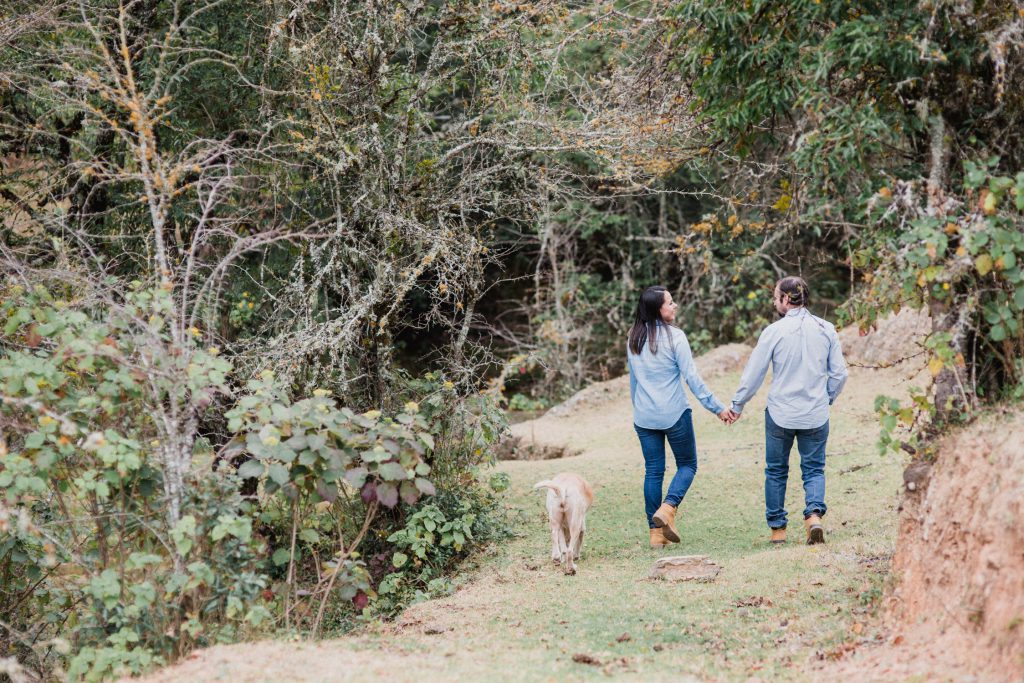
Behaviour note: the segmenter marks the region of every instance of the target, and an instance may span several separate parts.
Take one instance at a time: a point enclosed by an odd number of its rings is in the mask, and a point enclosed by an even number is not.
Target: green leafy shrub
[[[66,665],[70,678],[92,680],[141,671],[152,664],[170,660],[196,646],[232,639],[269,616],[258,600],[266,580],[258,568],[261,545],[252,535],[251,508],[238,496],[239,481],[230,468],[214,467],[210,458],[198,458],[187,474],[181,516],[168,515],[165,442],[151,405],[178,391],[199,408],[213,392],[224,391],[230,364],[186,334],[178,354],[162,354],[168,334],[160,315],[169,293],[140,287],[126,294],[126,306],[81,307],[41,287],[29,293],[16,287],[5,290],[0,310],[2,328],[0,364],[3,427],[0,450],[0,607],[9,628],[0,638],[41,672]],[[30,643],[52,641],[59,636],[70,648],[31,648]]]
[[[939,326],[924,342],[930,373],[938,381],[945,379],[951,390],[930,399],[921,391],[906,406],[888,405],[885,415],[900,415],[900,421],[915,428],[906,440],[892,438],[891,418],[883,417],[883,446],[909,446],[912,452],[926,447],[916,433],[927,429],[937,414],[948,414],[947,420],[967,416],[977,397],[1017,396],[1024,378],[1019,360],[1024,354],[1024,202],[1024,172],[1011,177],[993,172],[999,160],[994,158],[984,163],[965,162],[963,194],[953,210],[942,216],[907,210],[888,188],[879,192],[871,203],[874,216],[889,229],[887,244],[874,244],[855,253],[854,265],[867,271],[867,287],[849,303],[850,313],[868,327],[882,312],[903,307],[928,307]]]
[[[272,564],[288,567],[281,590],[285,625],[319,631],[331,598],[351,600],[363,594],[356,606],[372,593],[368,574],[357,550],[381,506],[394,509],[401,500],[413,506],[422,496],[435,493],[434,484],[425,476],[432,470],[423,457],[427,448],[434,447],[434,438],[416,403],[410,402],[392,420],[376,409],[359,414],[338,405],[326,390],[314,390],[314,397],[293,401],[268,370],[260,376],[247,383],[247,392],[227,414],[229,430],[237,435],[227,452],[242,451],[253,457],[239,466],[239,476],[259,479],[262,485],[261,503],[266,509],[260,520],[268,523],[285,522],[285,532],[272,540]],[[301,590],[308,598],[300,601],[299,586],[313,585]],[[286,517],[278,508],[281,502],[289,509]]]

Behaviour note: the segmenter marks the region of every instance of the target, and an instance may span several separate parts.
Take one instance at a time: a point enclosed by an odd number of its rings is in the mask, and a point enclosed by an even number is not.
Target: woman
[[[677,509],[693,480],[698,465],[691,410],[680,380],[685,381],[703,407],[714,413],[724,422],[731,423],[736,416],[716,399],[698,374],[685,333],[673,324],[677,306],[664,286],[651,286],[643,292],[638,303],[635,321],[629,332],[627,354],[635,431],[639,438],[645,462],[644,497],[650,532],[650,546],[655,549],[680,540],[674,521]],[[662,489],[665,468],[665,438],[671,446],[678,467],[663,500]]]

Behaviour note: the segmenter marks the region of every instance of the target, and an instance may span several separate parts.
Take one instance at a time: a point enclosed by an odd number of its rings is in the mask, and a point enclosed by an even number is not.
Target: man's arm
[[[757,344],[748,361],[741,377],[740,384],[732,400],[732,410],[737,414],[741,413],[744,406],[756,393],[763,382],[770,364],[774,343],[774,335],[769,327],[762,331]]]
[[[829,404],[832,405],[842,391],[848,376],[848,372],[841,348],[841,344],[833,329],[830,349],[827,361],[828,365],[827,369],[828,377],[826,389],[829,397]]]

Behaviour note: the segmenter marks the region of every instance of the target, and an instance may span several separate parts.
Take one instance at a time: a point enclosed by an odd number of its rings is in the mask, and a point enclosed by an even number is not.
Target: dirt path
[[[583,453],[563,460],[501,463],[513,482],[508,504],[520,512],[516,539],[483,554],[476,569],[463,577],[454,595],[412,606],[399,621],[359,635],[317,644],[270,642],[218,647],[194,654],[190,660],[151,676],[146,681],[394,681],[475,680],[528,681],[644,680],[809,681],[829,662],[874,639],[869,612],[881,594],[895,538],[902,460],[877,454],[873,402],[876,394],[903,395],[909,383],[905,370],[872,371],[853,369],[847,389],[833,412],[827,470],[828,544],[810,547],[799,543],[802,496],[795,448],[787,503],[794,525],[789,545],[770,548],[763,519],[763,388],[739,423],[729,428],[698,407],[695,417],[700,463],[696,480],[680,510],[682,543],[660,553],[648,549],[641,490],[642,461],[631,423],[627,384],[621,378],[592,391],[598,398],[581,402],[564,417],[546,417],[515,426],[518,436],[543,442],[571,443]],[[550,561],[542,494],[529,490],[533,483],[564,469],[579,472],[593,484],[596,497],[578,576],[566,578]],[[646,580],[651,565],[660,555],[706,554],[725,568],[712,583],[669,583]],[[709,383],[721,399],[728,399],[739,378],[735,370],[711,378]]]

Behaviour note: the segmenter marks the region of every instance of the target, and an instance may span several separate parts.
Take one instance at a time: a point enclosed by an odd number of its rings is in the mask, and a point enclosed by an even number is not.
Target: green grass
[[[827,545],[803,545],[803,495],[795,446],[786,505],[790,514],[790,542],[782,547],[769,547],[763,513],[763,389],[738,424],[727,428],[699,407],[695,416],[699,457],[697,478],[680,508],[681,543],[659,552],[648,550],[642,498],[642,459],[625,402],[590,408],[588,414],[545,425],[544,438],[558,436],[559,423],[583,455],[558,461],[508,462],[499,465],[512,479],[509,502],[518,515],[515,539],[481,556],[478,568],[461,579],[458,594],[411,608],[404,623],[435,624],[441,634],[428,635],[410,626],[388,642],[404,651],[442,653],[446,675],[470,680],[492,670],[503,680],[590,680],[605,673],[622,679],[725,680],[810,680],[812,667],[841,652],[848,643],[872,636],[863,625],[881,593],[895,537],[897,496],[902,462],[876,453],[877,426],[870,407],[875,393],[893,393],[895,375],[864,375],[851,377],[851,387],[833,415],[827,463]],[[596,501],[588,517],[588,532],[577,576],[566,578],[552,562],[542,493],[530,490],[533,482],[565,470],[581,473],[595,487]],[[725,568],[712,583],[650,581],[646,577],[657,556],[705,554]],[[728,396],[738,377],[730,374],[711,383],[719,396]],[[573,662],[574,654],[587,654],[602,666]],[[382,636],[363,639],[360,647],[382,647]],[[771,601],[763,606],[741,606],[741,601],[760,597]]]

